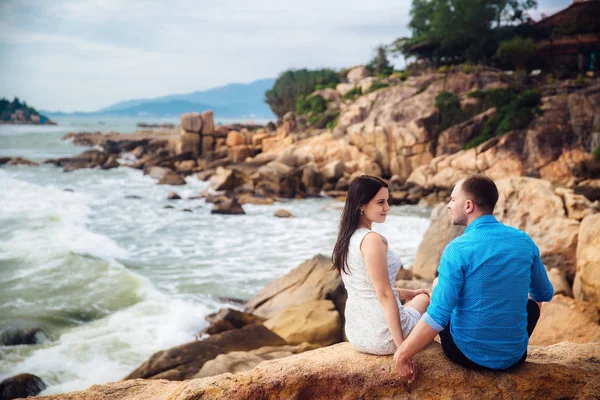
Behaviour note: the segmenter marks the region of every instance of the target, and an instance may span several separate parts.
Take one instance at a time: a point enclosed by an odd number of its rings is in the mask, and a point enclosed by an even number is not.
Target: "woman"
[[[393,354],[416,324],[429,305],[429,296],[425,290],[398,289],[394,287],[396,275],[401,265],[399,254],[388,248],[387,240],[382,236],[372,231],[372,223],[383,223],[390,208],[388,202],[388,185],[380,178],[364,175],[356,178],[350,184],[344,209],[342,213],[338,238],[333,252],[333,266],[340,272],[348,294],[345,312],[345,332],[350,343],[360,352],[381,355]],[[400,299],[409,301],[403,307]]]

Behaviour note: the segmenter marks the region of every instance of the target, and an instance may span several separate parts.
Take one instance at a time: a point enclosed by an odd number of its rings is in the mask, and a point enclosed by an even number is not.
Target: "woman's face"
[[[379,223],[385,222],[388,211],[389,213],[390,207],[388,201],[389,196],[388,189],[383,186],[374,197],[366,204],[362,206],[363,213],[363,217],[372,222]]]

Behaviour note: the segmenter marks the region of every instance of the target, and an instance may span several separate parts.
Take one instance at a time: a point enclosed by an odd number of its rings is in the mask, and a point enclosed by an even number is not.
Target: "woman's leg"
[[[404,307],[409,307],[413,308],[418,311],[421,315],[425,313],[430,303],[430,299],[428,295],[424,294],[419,294],[409,301],[404,304]]]

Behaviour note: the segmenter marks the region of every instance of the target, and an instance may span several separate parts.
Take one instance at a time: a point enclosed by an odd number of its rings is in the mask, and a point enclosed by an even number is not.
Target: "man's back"
[[[484,215],[472,222],[461,236],[452,241],[445,249],[439,266],[439,283],[435,290],[427,313],[430,318],[442,328],[450,322],[450,330],[457,346],[470,359],[480,365],[496,369],[506,368],[519,360],[527,350],[528,338],[526,329],[528,292],[535,301],[548,301],[552,298],[553,290],[539,256],[539,251],[533,242],[525,233],[499,223],[492,215]]]

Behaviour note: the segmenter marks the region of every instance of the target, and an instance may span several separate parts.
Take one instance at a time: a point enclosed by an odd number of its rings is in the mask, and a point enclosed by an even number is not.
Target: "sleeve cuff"
[[[422,320],[426,323],[434,330],[439,333],[440,332],[444,329],[443,327],[431,318],[427,312],[422,315]]]

